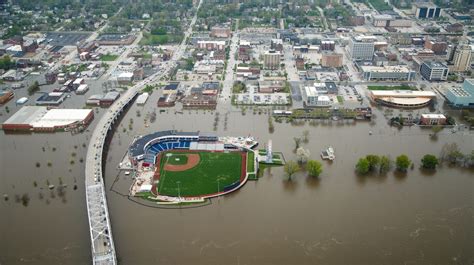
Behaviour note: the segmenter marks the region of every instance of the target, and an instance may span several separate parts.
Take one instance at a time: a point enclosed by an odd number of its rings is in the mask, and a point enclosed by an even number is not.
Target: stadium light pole
[[[217,178],[218,188],[217,194],[218,198],[218,203],[220,200],[220,194],[219,196],[220,188],[220,178]]]
[[[182,182],[178,181],[177,180],[178,190],[178,196],[180,201],[181,201],[180,190],[180,183]]]

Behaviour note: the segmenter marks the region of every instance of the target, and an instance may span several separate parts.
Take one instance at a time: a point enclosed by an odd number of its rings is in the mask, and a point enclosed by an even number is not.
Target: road
[[[285,43],[284,44],[284,51],[283,49],[284,62],[287,74],[287,79],[291,81],[298,81],[299,79],[298,71],[297,71],[293,52],[293,48],[291,44]]]
[[[238,47],[239,41],[239,32],[238,30],[239,20],[236,20],[236,30],[233,34],[230,42],[230,46],[229,59],[227,63],[227,67],[222,89],[220,97],[219,96],[220,101],[219,105],[225,106],[226,107],[230,107],[231,103],[232,89],[234,81],[234,67],[236,63],[235,56]]]
[[[96,265],[109,264],[113,265],[117,264],[116,254],[112,234],[104,186],[102,167],[104,143],[108,133],[119,116],[127,105],[132,103],[135,97],[142,89],[146,84],[154,82],[169,74],[169,70],[176,65],[177,60],[181,59],[186,47],[186,41],[192,33],[192,29],[197,19],[197,13],[201,5],[203,0],[200,0],[196,12],[191,22],[182,42],[172,57],[170,61],[164,63],[164,67],[146,79],[138,83],[126,91],[108,110],[99,120],[91,136],[86,157],[85,172],[86,201],[91,238],[91,247],[93,262]]]
[[[109,77],[116,69],[121,62],[128,57],[129,54],[137,47],[143,36],[143,32],[139,32],[136,37],[136,38],[132,44],[127,46],[126,46],[125,50],[121,53],[117,59],[110,64],[109,63],[109,67],[107,71],[104,75],[105,78]]]
[[[317,8],[321,15],[321,20],[323,21],[325,28],[324,32],[329,32],[330,30],[329,26],[327,22],[327,20],[324,13],[323,9],[318,6]]]

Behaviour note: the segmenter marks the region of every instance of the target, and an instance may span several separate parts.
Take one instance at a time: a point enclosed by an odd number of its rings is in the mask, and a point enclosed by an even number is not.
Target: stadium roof
[[[373,90],[369,92],[375,97],[389,97],[406,98],[427,97],[436,97],[435,93],[431,91],[421,91],[401,90]]]
[[[143,154],[145,150],[144,149],[146,144],[155,139],[165,136],[170,136],[174,135],[179,136],[197,136],[200,134],[197,132],[180,132],[173,130],[168,130],[166,131],[160,131],[140,137],[130,146],[129,151],[132,157],[135,157]]]

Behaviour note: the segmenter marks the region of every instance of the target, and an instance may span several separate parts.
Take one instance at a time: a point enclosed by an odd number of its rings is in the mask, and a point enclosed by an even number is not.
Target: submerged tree
[[[299,147],[296,151],[297,160],[299,164],[305,164],[308,160],[310,156],[310,151],[306,149],[302,148],[304,147]]]
[[[402,154],[396,158],[396,166],[397,170],[402,172],[406,172],[408,168],[411,164],[411,160],[409,159],[407,155]]]
[[[381,156],[380,159],[379,173],[382,174],[387,173],[390,169],[391,165],[391,161],[389,157],[385,156]]]
[[[303,143],[308,143],[309,141],[309,132],[308,130],[304,130],[303,133],[303,137],[302,137],[303,139]]]
[[[438,164],[438,158],[435,156],[431,154],[427,154],[422,158],[421,163],[422,161],[422,167],[426,169],[436,169],[436,167]]]
[[[370,165],[369,161],[365,158],[360,158],[357,163],[355,168],[357,173],[363,175],[367,174],[370,170]]]
[[[290,160],[289,162],[288,160],[284,166],[284,170],[287,176],[289,181],[291,181],[294,174],[300,170],[300,168],[298,164],[294,161]]]
[[[376,155],[371,154],[366,156],[366,159],[369,163],[369,171],[374,171],[376,169],[380,162],[380,157]]]
[[[319,176],[322,172],[322,165],[319,161],[315,160],[309,160],[306,165],[306,168],[308,172],[308,175],[314,177],[319,177]]]

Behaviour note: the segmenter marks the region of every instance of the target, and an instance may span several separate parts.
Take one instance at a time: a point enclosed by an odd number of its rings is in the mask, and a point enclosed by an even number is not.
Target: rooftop
[[[378,97],[389,97],[406,98],[427,97],[433,98],[437,96],[436,95],[435,93],[431,91],[422,91],[402,90],[371,90],[370,92],[373,96]]]
[[[421,114],[422,119],[423,118],[434,119],[444,119],[446,118],[445,115],[441,114],[434,114],[431,113],[427,114]]]
[[[406,73],[413,72],[407,66],[397,65],[395,66],[361,66],[363,72],[402,72]]]
[[[82,121],[87,118],[87,116],[93,111],[90,109],[52,109],[48,110],[47,107],[37,106],[25,106],[20,109],[7,120],[3,124],[13,124],[30,125],[37,128],[48,127],[64,126],[75,122]]]
[[[433,68],[449,68],[446,65],[441,62],[431,61],[425,61],[424,64],[426,64],[428,67]]]

